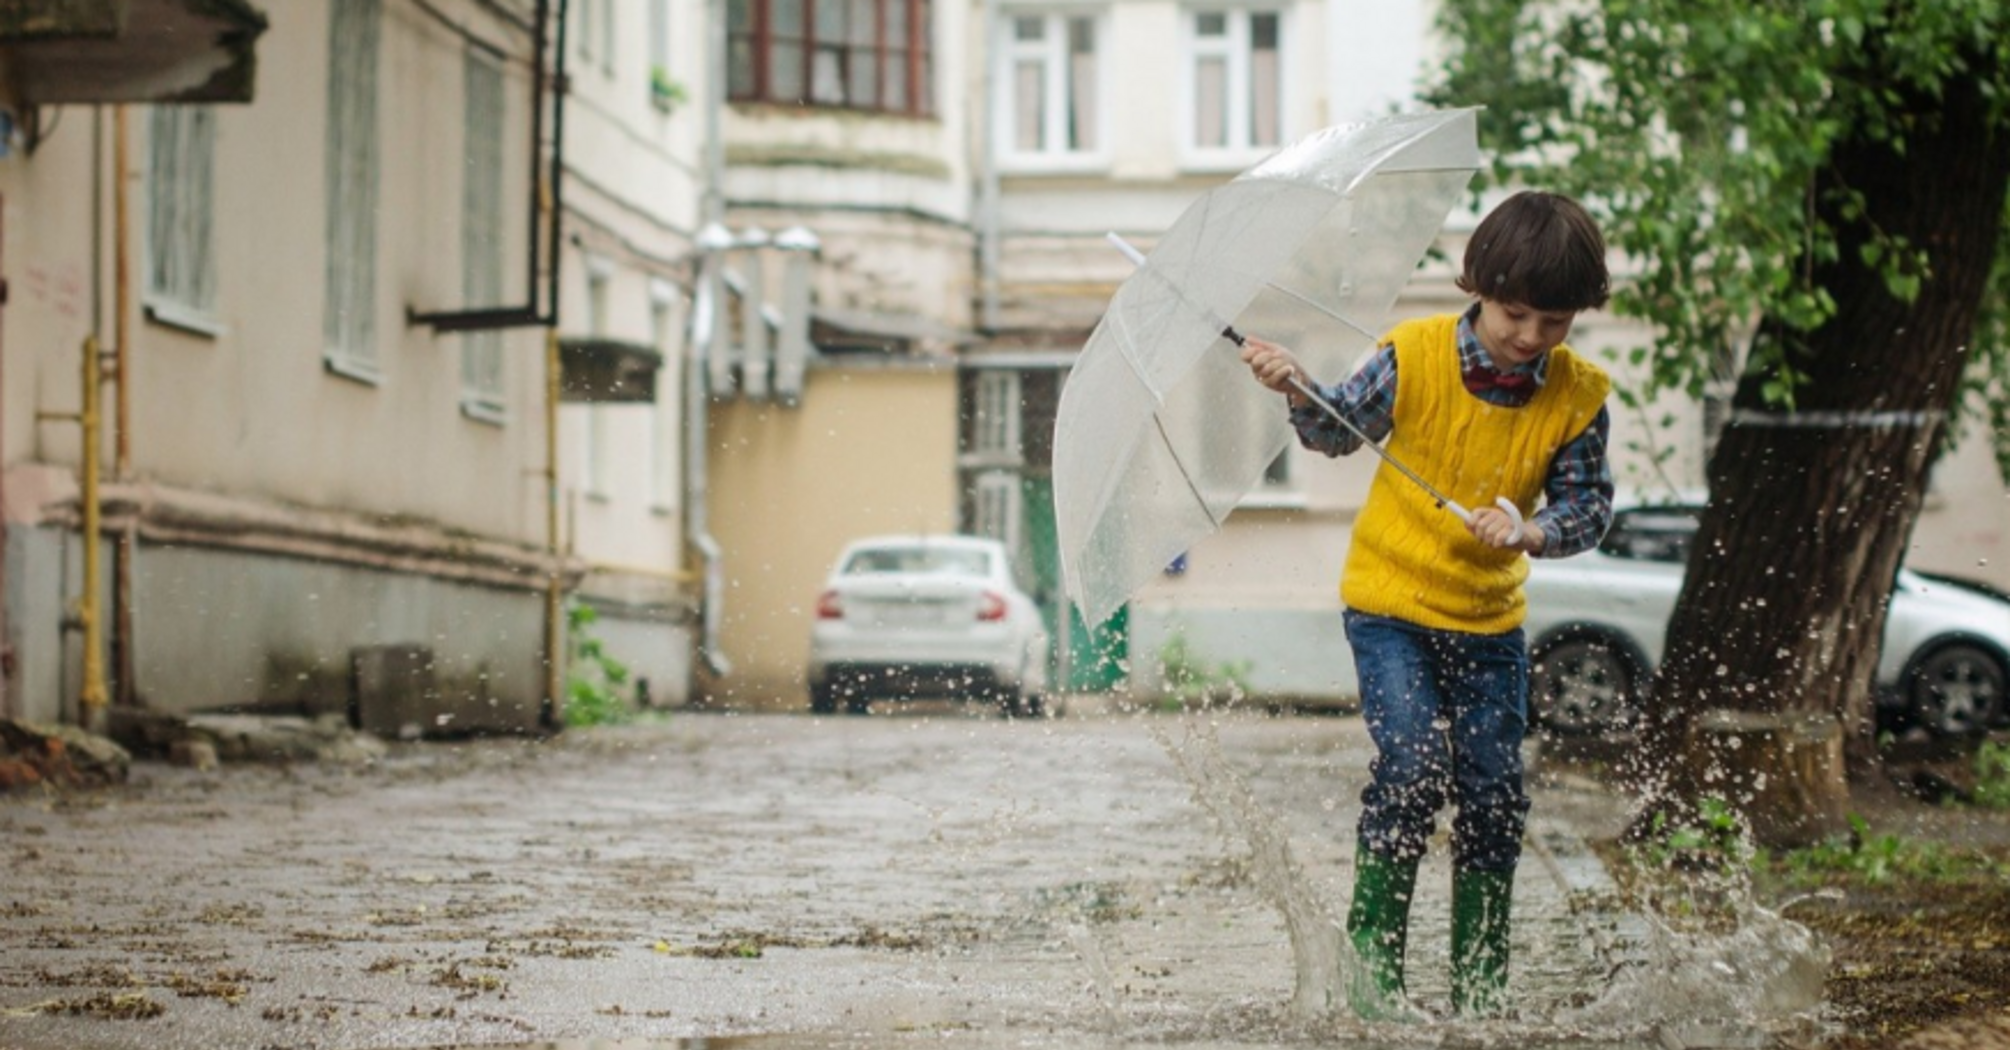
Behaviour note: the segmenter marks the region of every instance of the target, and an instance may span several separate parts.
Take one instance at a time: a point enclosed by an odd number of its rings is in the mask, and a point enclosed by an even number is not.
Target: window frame
[[[934,0],[728,0],[728,102],[763,103],[921,119],[937,118]],[[800,91],[793,95],[775,85],[775,55],[777,50],[776,5],[799,5],[800,32],[779,39],[797,45],[801,67],[795,72]],[[854,101],[851,58],[862,52],[873,55],[873,98],[868,104]],[[837,80],[843,101],[821,100],[817,88],[820,59],[835,54],[840,58]],[[869,8],[874,14],[873,40],[869,43],[846,35],[852,13]],[[894,105],[885,74],[897,52],[902,52],[899,62],[904,102]],[[839,10],[846,26],[835,30],[822,22],[824,10]],[[896,21],[904,24],[903,41],[890,40],[889,29]]]
[[[1197,171],[1241,170],[1276,151],[1291,140],[1292,64],[1284,42],[1290,39],[1291,13],[1285,3],[1200,3],[1181,5],[1179,147],[1182,168]],[[1250,117],[1253,51],[1252,20],[1267,15],[1277,19],[1276,142],[1256,143]],[[1227,102],[1224,113],[1226,143],[1221,146],[1201,145],[1196,131],[1200,110],[1198,66],[1203,56],[1216,52],[1227,61]],[[1199,34],[1197,19],[1203,15],[1220,15],[1228,20],[1228,38],[1220,44],[1208,42]]]
[[[462,196],[462,270],[464,299],[473,307],[500,304],[504,293],[503,253],[505,222],[503,139],[507,128],[507,94],[503,62],[480,48],[471,46],[465,50],[463,115],[464,157]],[[491,328],[461,334],[460,410],[465,417],[497,425],[507,421],[507,368],[503,330]]]
[[[674,395],[681,389],[681,378],[674,367],[678,359],[676,341],[680,326],[676,315],[681,299],[674,285],[660,277],[649,281],[649,315],[651,346],[662,356],[667,365],[657,371],[656,404],[651,406],[650,481],[652,511],[665,514],[675,511],[682,497],[678,487],[681,438],[678,426],[682,419],[682,404]]]
[[[973,479],[973,520],[970,524],[970,534],[989,537],[1000,541],[1009,551],[1018,549],[1022,511],[1022,476],[1016,471],[992,469],[978,472]]]
[[[333,0],[330,6],[328,125],[325,131],[327,178],[325,204],[325,300],[323,304],[323,363],[329,373],[373,385],[383,379],[377,344],[377,221],[381,179],[382,136],[379,124],[383,8],[381,0]],[[344,29],[359,35],[359,39],[344,41]]]
[[[647,0],[648,64],[648,93],[651,104],[667,114],[673,107],[674,99],[672,94],[670,69],[673,65],[673,14],[671,10],[671,0]]]
[[[613,492],[612,466],[614,451],[611,438],[608,406],[595,400],[585,403],[585,432],[581,447],[581,475],[585,495],[593,501],[607,501]],[[614,265],[598,255],[586,255],[582,266],[586,282],[585,306],[588,334],[598,337],[609,335],[614,287]]]
[[[971,455],[986,462],[1015,464],[1023,462],[1022,406],[1024,397],[1022,374],[1012,369],[985,369],[977,372],[974,382]]]
[[[1005,42],[994,50],[994,94],[992,110],[996,120],[993,142],[1000,167],[1009,171],[1079,171],[1104,169],[1109,163],[1110,93],[1103,88],[1107,80],[1109,24],[1107,7],[1056,7],[1049,4],[1023,4],[1002,8],[993,38]],[[1085,148],[1054,147],[1055,140],[1065,139],[1068,116],[1075,112],[1077,93],[1071,67],[1072,22],[1087,20],[1092,34],[1093,81],[1089,84],[1089,115],[1097,141]],[[1043,89],[1054,101],[1040,131],[1041,147],[1027,151],[1017,144],[1017,71],[1020,63],[1036,59],[1042,66]],[[1044,24],[1043,38],[1036,45],[1019,41],[1016,22],[1024,18],[1039,18]]]
[[[216,116],[213,107],[194,105],[156,105],[149,114],[147,189],[146,272],[142,303],[148,320],[204,335],[222,335],[223,327],[218,320],[215,245],[216,196],[215,192]]]

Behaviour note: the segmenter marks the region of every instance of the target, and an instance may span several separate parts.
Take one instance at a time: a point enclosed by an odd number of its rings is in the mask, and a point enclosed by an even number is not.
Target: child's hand
[[[1539,553],[1546,545],[1546,536],[1538,525],[1528,522],[1518,522],[1497,507],[1487,506],[1474,509],[1467,526],[1470,533],[1484,545],[1495,548],[1519,550],[1529,554]]]
[[[1282,346],[1251,336],[1247,338],[1240,352],[1240,359],[1249,366],[1255,379],[1268,389],[1289,395],[1295,394],[1291,382],[1293,378],[1309,386],[1311,381],[1290,351]]]

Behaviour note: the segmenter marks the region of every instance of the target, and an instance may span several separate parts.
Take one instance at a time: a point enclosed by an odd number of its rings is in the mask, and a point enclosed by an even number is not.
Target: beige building
[[[721,569],[718,644],[699,686],[706,698],[721,704],[807,709],[805,667],[813,608],[826,574],[845,542],[878,533],[955,531],[968,524],[959,512],[959,352],[973,340],[972,118],[962,95],[976,40],[971,5],[943,0],[897,0],[821,7],[809,25],[790,21],[804,7],[788,0],[713,0],[713,9],[732,12],[717,48],[725,55],[726,105],[720,115],[717,218],[729,232],[721,259],[731,323],[694,341],[711,366],[705,496]],[[755,292],[776,309],[758,320],[745,310]]]
[[[87,560],[78,528],[95,501],[103,515],[95,611],[109,695],[176,712],[224,707],[352,714],[389,731],[528,728],[551,722],[549,581],[602,612],[598,625],[661,703],[685,699],[695,618],[684,549],[678,368],[699,199],[697,118],[680,79],[703,58],[700,14],[669,0],[578,0],[572,5],[565,104],[552,105],[558,3],[535,0],[304,0],[261,13],[241,3],[133,2],[130,26],[79,42],[14,26],[0,40],[12,134],[0,170],[7,280],[0,455],[5,464],[7,713],[74,720],[97,672],[84,652]],[[93,408],[105,418],[100,502],[82,492],[81,369],[87,338],[102,346],[112,376]],[[160,40],[226,40],[218,55],[188,55],[181,81],[153,67]],[[560,406],[547,399],[547,331],[561,342]],[[236,23],[223,35],[192,31],[222,10]],[[61,18],[92,5],[53,5]]]

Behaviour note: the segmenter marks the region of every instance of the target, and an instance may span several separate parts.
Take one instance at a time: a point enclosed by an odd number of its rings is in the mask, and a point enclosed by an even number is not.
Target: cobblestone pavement
[[[1517,891],[1517,1021],[1478,1026],[1447,1021],[1396,1032],[1293,1008],[1297,969],[1286,922],[1262,880],[1279,871],[1252,842],[1274,830],[1291,848],[1290,886],[1327,915],[1344,908],[1354,820],[1370,750],[1358,718],[1091,713],[1012,723],[948,707],[857,718],[679,713],[664,724],[572,732],[551,741],[498,740],[401,745],[370,767],[228,766],[210,773],[142,763],[128,786],[87,795],[19,794],[0,799],[0,1048],[435,1047],[618,1039],[651,1046],[738,1035],[732,1046],[1504,1045],[1633,1045],[1652,1031],[1583,1030],[1562,1018],[1601,988],[1629,934],[1609,909],[1609,882],[1582,842],[1618,805],[1592,791],[1542,786]],[[1440,841],[1423,873],[1413,926],[1411,988],[1427,1008],[1444,1006],[1449,874]]]

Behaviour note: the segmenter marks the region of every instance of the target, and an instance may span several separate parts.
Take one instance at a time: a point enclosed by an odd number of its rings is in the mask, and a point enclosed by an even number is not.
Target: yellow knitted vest
[[[1457,314],[1402,322],[1384,340],[1394,344],[1398,374],[1393,427],[1385,446],[1389,453],[1469,511],[1489,506],[1504,495],[1528,516],[1535,510],[1554,454],[1591,425],[1609,390],[1610,381],[1602,370],[1561,345],[1550,351],[1545,383],[1528,403],[1518,408],[1491,405],[1463,388],[1456,341]],[[1352,609],[1438,629],[1474,633],[1501,633],[1520,626],[1526,613],[1522,585],[1529,568],[1521,552],[1486,547],[1473,538],[1455,515],[1438,507],[1432,497],[1384,461],[1373,479],[1364,509],[1356,521],[1341,586],[1342,601]]]

